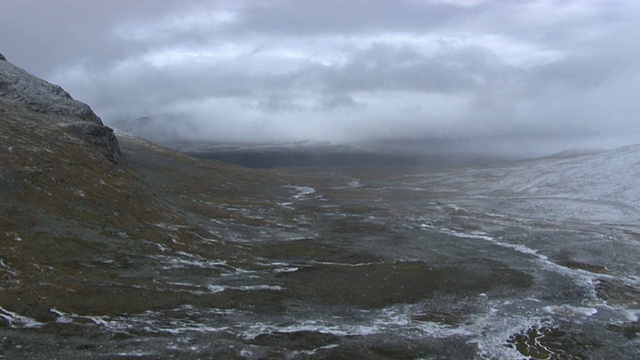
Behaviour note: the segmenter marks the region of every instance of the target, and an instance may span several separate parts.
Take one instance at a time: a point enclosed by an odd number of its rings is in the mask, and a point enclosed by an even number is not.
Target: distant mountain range
[[[409,166],[428,166],[434,168],[501,162],[514,160],[513,156],[501,155],[477,154],[469,152],[425,151],[420,149],[410,148],[403,149],[386,147],[371,142],[355,144],[312,141],[298,141],[278,143],[243,143],[225,144],[194,142],[168,142],[163,145],[198,158],[203,159],[217,160],[251,168],[300,167],[311,166],[315,167],[330,166],[365,166],[386,165]]]

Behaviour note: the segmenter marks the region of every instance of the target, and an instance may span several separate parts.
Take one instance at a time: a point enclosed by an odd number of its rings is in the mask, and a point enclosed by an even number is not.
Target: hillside
[[[470,202],[474,198],[484,206],[495,202],[496,211],[499,211],[498,199],[507,200],[519,204],[520,215],[556,221],[566,220],[589,221],[599,223],[637,223],[640,219],[638,212],[640,208],[640,188],[635,184],[640,175],[640,144],[617,149],[564,158],[547,158],[486,167],[475,167],[453,170],[449,172],[433,172],[426,176],[420,176],[408,181],[416,185],[455,189],[461,197],[468,197]]]
[[[142,263],[152,267],[149,256],[188,250],[191,254],[209,257],[222,256],[240,251],[211,232],[211,218],[252,223],[256,222],[228,208],[245,204],[264,206],[263,195],[277,196],[274,180],[243,169],[213,162],[204,163],[173,151],[161,148],[125,133],[118,133],[119,142],[113,137],[110,145],[88,139],[69,124],[88,123],[105,129],[101,133],[112,134],[111,130],[102,126],[95,114],[88,120],[75,117],[79,108],[83,114],[94,114],[85,105],[79,106],[59,88],[12,69],[10,75],[23,76],[20,80],[10,79],[17,86],[1,86],[0,101],[0,306],[43,322],[56,317],[49,309],[90,314],[133,312],[168,304],[179,305],[180,299],[171,300],[147,287],[150,274],[137,272]],[[6,69],[13,65],[0,65],[0,80],[6,85]],[[131,298],[148,299],[144,304],[132,303]],[[51,106],[38,105],[49,98]],[[66,101],[59,103],[58,94]]]
[[[255,170],[192,157],[153,144],[122,131],[108,129],[86,105],[76,102],[63,90],[0,60],[0,358],[17,359],[405,359],[541,359],[640,359],[640,246],[640,194],[635,182],[640,174],[640,145],[580,156],[491,165],[439,168],[375,161],[366,167],[356,161],[338,166],[295,167]],[[278,160],[293,156],[277,148]],[[318,149],[306,149],[305,158]]]
[[[30,112],[40,114],[46,123],[52,123],[64,128],[78,137],[95,146],[105,157],[114,162],[121,160],[121,156],[117,141],[111,129],[103,125],[101,119],[93,112],[89,106],[73,99],[68,93],[58,86],[49,83],[30,74],[7,61],[5,57],[0,54],[0,98],[4,105],[20,105]]]

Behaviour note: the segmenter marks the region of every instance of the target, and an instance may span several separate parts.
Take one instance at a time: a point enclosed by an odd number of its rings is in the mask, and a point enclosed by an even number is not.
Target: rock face
[[[0,54],[0,99],[19,103],[32,111],[46,115],[55,123],[70,130],[84,140],[98,147],[103,154],[111,161],[118,162],[122,160],[121,152],[116,138],[111,129],[103,125],[102,121],[91,109],[88,105],[75,100],[59,86],[49,83],[32,75],[8,62],[5,57]]]

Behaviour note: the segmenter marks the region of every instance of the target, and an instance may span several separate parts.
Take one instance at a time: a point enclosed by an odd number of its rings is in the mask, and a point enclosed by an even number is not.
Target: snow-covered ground
[[[640,223],[640,186],[638,182],[640,175],[640,144],[598,153],[559,159],[542,159],[490,167],[475,167],[450,170],[414,176],[407,178],[407,186],[417,190],[448,192],[455,192],[458,199],[466,198],[468,202],[475,198],[476,202],[495,203],[496,211],[500,211],[499,199],[507,200],[519,207],[510,209],[521,216],[554,220],[565,220],[570,219],[606,223]]]

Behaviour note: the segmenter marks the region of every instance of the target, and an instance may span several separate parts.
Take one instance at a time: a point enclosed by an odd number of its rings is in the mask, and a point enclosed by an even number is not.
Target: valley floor
[[[3,277],[0,306],[0,357],[52,359],[162,359],[166,358],[307,359],[640,359],[640,245],[640,197],[632,180],[638,178],[637,147],[567,159],[550,159],[504,165],[439,169],[385,166],[248,170],[213,162],[197,161],[119,133],[128,165],[111,169],[129,190],[117,195],[123,200],[111,204],[117,213],[102,214],[100,222],[89,219],[97,215],[79,209],[64,226],[21,227],[28,218],[5,219],[0,272]],[[45,189],[44,180],[33,180],[33,185]]]

